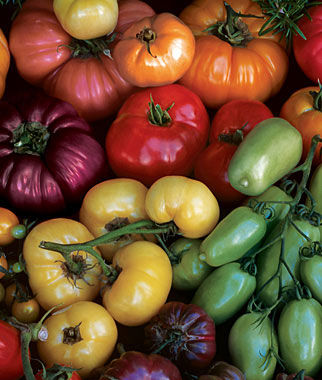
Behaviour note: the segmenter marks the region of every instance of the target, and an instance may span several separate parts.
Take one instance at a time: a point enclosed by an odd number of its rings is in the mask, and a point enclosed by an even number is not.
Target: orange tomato
[[[36,299],[34,298],[33,298],[28,300],[21,302],[17,300],[14,301],[11,308],[11,314],[19,321],[23,323],[33,323],[37,321],[38,321],[39,316],[40,312],[40,306]]]
[[[2,254],[0,257],[0,266],[7,270],[8,268],[8,263],[6,257]],[[5,273],[1,272],[0,273],[0,279],[4,277],[5,275]]]
[[[6,208],[0,207],[0,246],[4,246],[10,244],[15,240],[11,233],[11,228],[19,224],[19,220],[18,218],[13,212]]]
[[[119,71],[126,80],[136,86],[142,87],[157,86],[169,84],[173,83],[183,76],[188,69],[192,62],[195,49],[195,39],[189,27],[184,24],[179,18],[170,13],[164,12],[150,17],[146,17],[134,23],[123,33],[123,37],[116,45],[113,52],[113,56]]]
[[[2,30],[0,28],[0,98],[2,97],[4,92],[5,88],[6,79],[9,68],[10,62],[10,54],[7,40]]]

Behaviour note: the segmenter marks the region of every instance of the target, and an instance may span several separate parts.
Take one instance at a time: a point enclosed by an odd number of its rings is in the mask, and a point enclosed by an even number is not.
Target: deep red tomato
[[[15,99],[15,103],[0,101],[0,197],[7,200],[13,207],[24,212],[43,214],[56,213],[62,210],[69,204],[75,204],[80,201],[88,190],[107,175],[107,162],[103,147],[93,138],[91,126],[79,117],[72,105],[46,95],[42,92],[35,90]]]
[[[245,196],[233,188],[230,184],[228,177],[228,167],[231,159],[243,137],[247,135],[253,127],[261,121],[265,119],[273,117],[272,113],[264,103],[254,100],[233,100],[222,106],[217,112],[212,120],[209,139],[211,143],[201,153],[197,158],[194,169],[194,177],[206,184],[214,194],[220,203],[232,203],[241,201]]]
[[[148,324],[144,329],[146,346],[149,352],[157,352],[168,358],[177,365],[179,369],[202,369],[208,367],[216,354],[215,330],[215,326],[213,321],[207,313],[199,306],[175,301],[165,303],[158,313]]]
[[[112,169],[118,177],[126,177],[136,179],[149,186],[158,179],[167,175],[187,175],[191,174],[196,157],[206,145],[210,126],[208,113],[200,98],[190,90],[178,84],[169,85],[147,88],[132,95],[127,99],[119,111],[116,118],[109,128],[106,137],[106,150],[109,163]]]
[[[143,353],[135,351],[129,351],[123,354],[122,354],[120,358],[112,360],[105,369],[99,380],[109,380],[113,379],[122,380],[137,379],[152,380],[156,379],[169,380],[181,380],[182,378],[178,369],[169,359],[157,354],[153,354],[147,355]]]
[[[293,39],[293,50],[296,61],[301,69],[308,78],[317,83],[322,77],[322,56],[321,52],[322,46],[322,4],[311,7],[307,10],[309,17],[304,16],[299,20],[297,24],[300,30],[301,30],[307,39],[303,39],[299,34],[294,34]]]

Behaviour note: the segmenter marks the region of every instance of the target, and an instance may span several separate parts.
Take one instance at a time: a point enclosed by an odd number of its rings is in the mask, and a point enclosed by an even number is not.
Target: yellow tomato
[[[24,241],[23,253],[31,289],[40,305],[46,310],[58,305],[65,306],[81,300],[93,300],[99,293],[101,268],[95,257],[83,251],[74,252],[67,257],[71,262],[67,262],[65,257],[60,253],[54,251],[43,249],[39,247],[41,241],[47,241],[65,244],[82,243],[94,239],[94,237],[83,224],[74,220],[63,218],[58,218],[45,221],[33,228]],[[72,268],[72,266],[77,266],[79,270]]]
[[[4,246],[9,244],[13,242],[15,240],[13,236],[11,234],[11,228],[19,224],[19,220],[18,218],[13,212],[6,208],[0,207],[0,246]]]
[[[83,40],[91,39],[110,34],[116,26],[118,18],[118,4],[117,0],[54,0],[53,5],[55,14],[62,26],[72,37]]]
[[[107,286],[103,294],[103,304],[115,320],[124,325],[129,326],[136,326],[141,325],[147,322],[155,315],[166,301],[171,287],[172,279],[172,268],[168,256],[159,246],[152,242],[144,241],[136,241],[119,249],[114,256],[112,265],[120,272],[117,278],[113,284]]]
[[[115,228],[123,223],[130,223],[149,218],[145,210],[145,197],[148,189],[140,182],[134,179],[118,178],[104,181],[91,188],[84,197],[79,214],[79,219],[89,230],[96,238]],[[108,244],[99,245],[99,248],[104,258],[111,260],[114,254],[119,248],[136,240],[142,239],[142,235],[130,235]]]
[[[145,204],[146,210],[151,220],[157,223],[164,223],[174,221],[182,235],[188,238],[199,238],[205,236],[214,228],[218,221],[220,212],[218,203],[214,195],[206,185],[199,181],[183,176],[165,176],[156,181],[147,192]]]
[[[48,331],[48,339],[45,341],[38,341],[37,347],[40,358],[48,368],[55,363],[79,369],[78,372],[82,378],[86,378],[92,370],[98,367],[103,366],[113,352],[117,339],[118,334],[116,324],[112,317],[104,307],[93,302],[87,301],[79,301],[53,314],[45,320],[44,325]]]

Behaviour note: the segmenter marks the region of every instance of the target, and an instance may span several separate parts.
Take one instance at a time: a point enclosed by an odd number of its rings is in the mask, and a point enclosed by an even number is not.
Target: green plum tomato
[[[322,304],[322,256],[319,254],[315,254],[313,257],[302,260],[300,264],[300,274],[302,282],[308,287],[311,292],[313,297]]]

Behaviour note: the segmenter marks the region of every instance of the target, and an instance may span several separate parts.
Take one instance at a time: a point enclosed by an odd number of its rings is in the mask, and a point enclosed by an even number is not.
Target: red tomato
[[[233,100],[222,106],[215,115],[212,121],[210,133],[210,144],[197,158],[194,169],[194,177],[206,184],[214,194],[218,201],[224,203],[232,203],[241,201],[245,196],[232,187],[228,179],[228,167],[231,159],[243,137],[247,135],[253,127],[261,121],[274,116],[266,105],[259,101],[253,100]]]
[[[119,111],[117,117],[109,128],[106,137],[106,150],[109,163],[115,174],[119,177],[126,177],[138,180],[148,187],[159,178],[169,175],[189,175],[192,171],[195,159],[205,146],[209,131],[209,117],[206,109],[199,97],[190,90],[178,84],[172,84],[144,89],[130,96],[125,102]],[[151,98],[155,104],[153,108]],[[152,107],[154,112],[149,112]]]
[[[322,55],[321,51],[322,47],[322,4],[311,7],[307,11],[309,18],[305,15],[299,20],[297,24],[299,28],[303,33],[307,39],[303,39],[300,35],[296,34],[293,37],[293,50],[296,61],[301,69],[308,78],[317,83],[318,80],[322,81]]]
[[[43,380],[58,379],[56,380],[63,379],[76,380],[80,380],[82,379],[78,373],[72,369],[67,367],[54,364],[54,366],[53,366],[48,369],[46,369],[46,373],[45,377],[43,374],[43,370],[38,371],[36,375],[35,376],[35,380]]]

